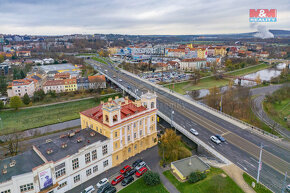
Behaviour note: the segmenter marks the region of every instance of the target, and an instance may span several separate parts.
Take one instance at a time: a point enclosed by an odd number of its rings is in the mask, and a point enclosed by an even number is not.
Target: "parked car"
[[[134,168],[140,163],[144,160],[141,159],[136,160],[134,163],[133,161],[132,167],[134,167]]]
[[[210,138],[214,143],[218,144],[222,143],[221,142],[217,137],[213,136],[210,137]]]
[[[132,169],[131,166],[127,165],[119,171],[121,172],[119,173],[123,174]]]
[[[80,193],[91,193],[95,191],[94,187],[92,185],[88,187],[83,191]]]
[[[117,176],[115,179],[112,180],[111,184],[114,185],[118,184],[120,182],[124,179],[124,176],[122,175]]]
[[[135,168],[137,170],[141,169],[142,167],[146,166],[146,163],[143,161],[139,163]]]
[[[113,74],[113,78],[116,78],[115,74],[114,76]]]
[[[141,176],[148,170],[147,167],[143,167],[140,169],[135,173],[136,177],[140,177]]]
[[[289,183],[286,187],[286,189],[289,193],[290,191],[290,185]]]
[[[107,183],[102,186],[99,188],[98,189],[97,193],[105,193],[105,191],[109,189],[111,187],[112,187],[110,183],[107,182]]]
[[[108,182],[108,179],[106,178],[104,178],[101,180],[96,184],[97,188],[99,188],[104,185]]]
[[[194,129],[192,128],[191,127],[190,132],[196,136],[200,134]]]
[[[110,188],[105,191],[105,193],[113,193],[117,192],[116,188],[112,186]]]
[[[122,82],[122,79],[119,79],[119,82]]]
[[[123,181],[121,183],[122,186],[125,186],[134,181],[134,180],[133,176],[129,176],[129,177],[123,179]]]
[[[220,135],[219,136],[218,134],[214,136],[219,139],[221,142],[225,142],[226,141],[225,138],[224,138]]]
[[[138,170],[134,169],[132,169],[128,171],[124,174],[124,178],[128,178],[126,177],[131,176],[134,174],[136,174],[134,173]]]

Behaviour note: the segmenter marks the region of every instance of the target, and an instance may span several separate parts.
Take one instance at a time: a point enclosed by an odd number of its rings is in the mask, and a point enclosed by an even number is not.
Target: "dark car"
[[[215,135],[221,142],[225,142],[226,140],[220,135]]]
[[[107,183],[105,184],[98,189],[97,193],[105,193],[105,191],[109,189],[111,187],[112,187],[110,183]]]
[[[112,186],[110,188],[105,191],[105,193],[113,193],[117,192],[116,188]]]
[[[140,163],[144,160],[141,159],[136,160],[134,163],[133,161],[132,167],[134,167],[134,168]]]
[[[135,174],[136,170],[137,169],[131,169],[131,170],[125,173],[124,176],[126,178]]]
[[[134,181],[134,178],[132,176],[128,176],[130,177],[124,178],[125,179],[121,182],[122,186],[125,186]]]

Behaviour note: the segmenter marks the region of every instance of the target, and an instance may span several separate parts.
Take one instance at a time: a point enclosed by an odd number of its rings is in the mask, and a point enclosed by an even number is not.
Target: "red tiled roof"
[[[64,85],[64,81],[62,80],[49,80],[45,82],[43,86],[53,86],[60,85]]]
[[[131,117],[136,114],[142,112],[146,110],[147,109],[143,106],[138,107],[130,100],[128,100],[128,104],[123,103],[122,102],[120,112],[121,110],[121,121],[122,123],[122,119],[126,118]],[[103,124],[103,115],[102,108],[103,104],[101,104],[98,106],[81,112],[81,114],[82,114]],[[116,104],[115,101],[113,101],[111,102]]]
[[[105,76],[106,75],[98,75],[96,76],[88,76],[89,82],[102,82],[106,81]]]
[[[188,59],[184,59],[180,62],[191,62],[202,61],[206,61],[206,59],[194,58],[190,58]]]
[[[28,85],[32,83],[30,82],[38,82],[34,79],[27,78],[23,79],[13,80],[12,84],[10,85],[15,86]]]

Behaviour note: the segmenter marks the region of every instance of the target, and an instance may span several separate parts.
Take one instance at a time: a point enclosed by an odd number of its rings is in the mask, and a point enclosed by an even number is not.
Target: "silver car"
[[[196,136],[200,134],[194,129],[192,128],[191,127],[190,132]]]
[[[211,141],[212,141],[217,144],[220,144],[221,142],[217,137],[213,136],[210,137]]]
[[[143,161],[139,163],[135,168],[137,170],[141,169],[142,167],[146,166],[146,163]]]

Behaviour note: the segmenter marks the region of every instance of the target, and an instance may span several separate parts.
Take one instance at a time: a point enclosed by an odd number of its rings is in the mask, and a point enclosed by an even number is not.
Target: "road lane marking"
[[[238,162],[236,163],[241,166],[244,170],[248,171],[248,169]]]
[[[251,166],[255,168],[257,167],[255,166],[246,160],[243,161],[245,162]]]

